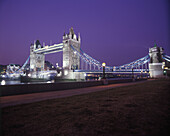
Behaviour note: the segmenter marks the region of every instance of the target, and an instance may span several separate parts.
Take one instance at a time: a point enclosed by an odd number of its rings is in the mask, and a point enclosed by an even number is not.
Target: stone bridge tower
[[[163,60],[162,56],[164,49],[162,47],[158,47],[155,43],[154,47],[150,48],[149,49],[150,60],[149,65],[149,69],[151,78],[156,78],[163,77],[163,64],[164,60]]]
[[[80,33],[77,37],[73,30],[73,28],[71,28],[68,34],[65,34],[64,32],[63,39],[63,64],[64,76],[66,76],[71,79],[74,79],[73,74],[73,70],[78,69],[80,69],[80,57],[77,55],[76,54],[73,50],[71,46],[72,45],[79,53],[80,51],[80,43],[81,45]]]
[[[34,51],[35,49],[39,49],[43,47],[41,45],[38,39],[34,44],[31,44],[30,49],[30,71],[34,72],[39,71],[43,71],[44,69],[45,55],[40,53],[35,53]]]

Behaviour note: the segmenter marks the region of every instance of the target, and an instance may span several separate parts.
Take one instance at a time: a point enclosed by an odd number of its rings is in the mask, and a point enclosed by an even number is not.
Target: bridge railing
[[[169,62],[170,62],[170,57],[168,55],[164,54],[163,55],[163,59]]]
[[[148,55],[145,56],[139,59],[124,65],[111,67],[112,66],[105,66],[105,70],[108,71],[132,71],[132,69],[139,69],[135,71],[149,71],[147,70],[148,68],[148,64],[150,60],[150,56]],[[86,66],[81,67],[82,71],[84,69],[92,71],[94,70],[95,71],[97,67],[98,70],[102,70],[102,65],[100,64],[103,64],[92,57],[90,56],[81,49],[80,48],[80,52],[78,52],[71,44],[71,47],[75,53],[75,54],[79,56],[82,61],[81,62],[81,66],[83,63],[84,62]],[[93,65],[93,70],[92,68]]]

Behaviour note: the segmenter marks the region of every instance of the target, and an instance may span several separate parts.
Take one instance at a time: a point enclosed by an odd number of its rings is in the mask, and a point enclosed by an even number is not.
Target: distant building
[[[56,70],[56,69],[53,65],[53,63],[52,65],[49,61],[45,61],[44,71],[45,70]]]
[[[13,73],[19,70],[20,69],[20,65],[18,64],[11,64],[7,65],[6,73],[11,74],[9,73]]]
[[[7,65],[0,65],[0,74],[6,74]]]

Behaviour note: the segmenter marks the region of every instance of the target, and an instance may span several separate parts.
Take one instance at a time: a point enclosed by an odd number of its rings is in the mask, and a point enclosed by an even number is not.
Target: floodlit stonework
[[[37,42],[33,44],[31,44],[30,49],[30,71],[34,72],[39,71],[43,71],[44,70],[45,56],[44,54],[40,53],[35,53],[34,51],[35,49],[39,49],[43,47]]]
[[[69,79],[75,79],[76,77],[75,72],[74,74],[73,70],[78,69],[80,69],[80,58],[77,54],[76,56],[76,52],[74,52],[71,46],[73,46],[79,53],[80,51],[80,43],[81,45],[80,33],[77,37],[73,30],[73,28],[71,28],[68,34],[65,34],[64,32],[63,39],[63,72],[64,78]]]
[[[158,78],[163,77],[163,61],[162,57],[164,49],[161,47],[157,47],[155,44],[155,47],[149,49],[150,61],[149,65],[150,75],[151,78]]]
[[[73,70],[80,69],[80,58],[73,49],[73,48],[78,52],[80,52],[80,45],[81,43],[80,34],[77,36],[74,32],[72,27],[67,35],[64,32],[63,39],[63,46],[61,50],[58,51],[63,51],[63,63],[62,72],[61,74],[63,79],[84,79],[84,73],[80,72],[80,73],[73,72],[75,71]],[[42,47],[39,41],[38,40],[33,44],[31,44],[30,49],[30,70],[31,72],[36,74],[39,70],[39,72],[44,70],[45,56],[46,52],[50,52],[49,50],[47,51],[48,48],[44,47],[47,49],[45,51],[43,47]],[[55,46],[57,45],[52,45]],[[37,53],[38,52],[40,53]]]

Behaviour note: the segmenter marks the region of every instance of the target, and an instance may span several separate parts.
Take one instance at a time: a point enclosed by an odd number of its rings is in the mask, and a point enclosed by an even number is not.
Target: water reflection
[[[4,81],[3,79],[1,82],[1,85],[5,85],[6,83],[5,79]]]
[[[1,83],[1,85],[8,85],[19,84],[23,84],[18,80],[2,80]]]
[[[48,83],[54,83],[55,81],[54,80],[41,82],[31,82],[23,83],[19,80],[2,80],[1,82],[0,80],[0,85],[11,85],[24,84],[35,84]]]
[[[45,82],[47,83],[54,83],[56,81],[52,80],[50,81]]]

